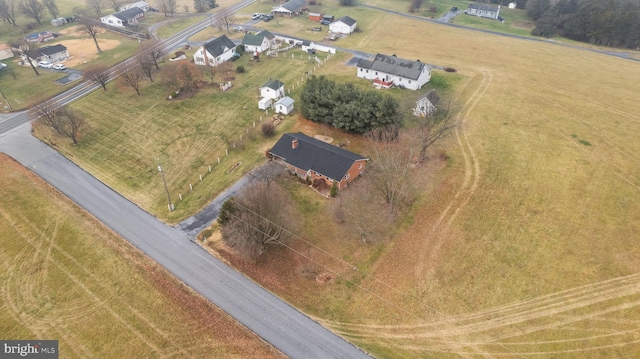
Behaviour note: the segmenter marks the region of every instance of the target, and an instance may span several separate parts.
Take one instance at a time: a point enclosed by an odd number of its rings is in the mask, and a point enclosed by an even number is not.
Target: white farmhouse
[[[250,34],[246,34],[243,39],[242,44],[244,47],[245,52],[252,53],[260,53],[276,46],[276,40],[275,36],[267,30],[262,30],[254,35]]]
[[[329,27],[330,32],[335,33],[349,34],[353,33],[356,29],[357,25],[357,21],[349,16],[345,16],[331,23]]]
[[[264,85],[260,87],[260,93],[261,97],[265,98],[269,98],[275,100],[285,95],[284,83],[278,80],[273,80],[271,79],[264,84]]]
[[[372,80],[376,87],[388,88],[392,86],[414,90],[418,90],[430,80],[430,71],[428,66],[418,60],[414,61],[400,58],[394,55],[390,56],[381,54],[377,54],[374,60],[360,59],[357,65],[357,77]]]
[[[465,14],[470,15],[487,18],[491,19],[498,20],[499,16],[500,9],[500,5],[479,3],[470,3],[465,11]]]
[[[217,66],[230,59],[236,56],[236,46],[234,42],[229,39],[226,35],[223,35],[211,41],[200,47],[194,54],[194,63],[197,65],[202,65]]]
[[[143,1],[139,1],[131,3],[119,6],[119,11],[121,11],[129,9],[135,7],[139,8],[145,12],[147,12],[150,8],[149,4],[147,2]]]
[[[134,7],[129,9],[105,16],[101,17],[101,22],[102,22],[108,25],[119,27],[124,27],[135,24],[141,19],[144,18],[144,11],[138,7]]]

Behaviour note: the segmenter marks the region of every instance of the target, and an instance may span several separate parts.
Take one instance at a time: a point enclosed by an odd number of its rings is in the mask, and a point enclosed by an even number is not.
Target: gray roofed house
[[[241,44],[244,46],[245,51],[250,52],[256,52],[260,53],[272,47],[272,45],[275,45],[275,36],[267,30],[262,30],[254,35],[252,34],[246,34],[243,39]]]
[[[61,44],[57,44],[55,45],[51,45],[39,48],[33,57],[39,61],[47,61],[52,63],[62,61],[70,57],[67,47]]]
[[[479,3],[470,3],[467,9],[465,9],[465,14],[475,16],[488,18],[497,20],[499,17],[500,5]]]
[[[354,24],[356,24],[357,21],[354,19],[348,16],[345,16],[335,21],[340,21],[350,26]]]
[[[307,0],[290,0],[284,4],[272,8],[272,13],[278,15],[286,16],[290,16],[300,14],[307,8]]]
[[[285,166],[288,170],[302,178],[308,178],[314,181],[318,179],[326,181],[329,186],[335,181],[339,189],[342,189],[364,171],[368,158],[298,132],[299,133],[287,133],[283,135],[269,152],[275,162]]]
[[[128,25],[134,24],[140,19],[144,17],[144,11],[137,7],[134,7],[109,15],[101,17],[101,22],[113,26],[124,27]]]
[[[381,54],[377,54],[374,60],[360,59],[357,65],[357,77],[373,80],[375,85],[379,85],[386,88],[393,86],[417,90],[430,80],[430,71],[428,66],[418,60],[414,61],[400,58],[394,55],[390,56]]]
[[[203,65],[216,66],[230,59],[236,55],[235,48],[236,50],[236,44],[225,35],[223,35],[201,46],[194,54],[194,63],[197,65]]]
[[[354,32],[357,26],[357,21],[349,16],[345,16],[338,19],[330,24],[329,27],[330,32],[339,33],[350,34]]]
[[[413,112],[415,116],[420,117],[428,117],[432,115],[436,110],[436,106],[439,102],[440,98],[439,97],[434,89],[431,89],[428,93],[417,100],[416,105]]]
[[[275,100],[285,95],[284,88],[284,83],[276,79],[270,79],[263,85],[260,88],[261,97],[266,98],[270,98]]]

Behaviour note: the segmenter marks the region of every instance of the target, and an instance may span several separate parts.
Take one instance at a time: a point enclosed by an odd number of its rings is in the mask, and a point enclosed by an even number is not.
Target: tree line
[[[607,46],[630,48],[640,48],[640,3],[636,0],[527,0],[526,5],[527,13],[535,22],[535,27],[531,34],[548,37],[559,35],[578,41]]]

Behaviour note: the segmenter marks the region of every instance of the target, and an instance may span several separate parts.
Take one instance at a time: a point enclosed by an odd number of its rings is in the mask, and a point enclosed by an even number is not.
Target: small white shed
[[[335,33],[351,34],[356,30],[357,24],[356,20],[348,16],[344,16],[329,25],[330,32]]]
[[[294,108],[294,100],[291,98],[287,96],[282,98],[275,103],[275,112],[278,113],[287,115],[288,114],[292,112]]]
[[[517,8],[517,4],[516,2],[512,2],[508,4],[508,8],[511,9],[515,9]]]
[[[272,107],[273,101],[273,99],[268,97],[263,97],[265,98],[261,98],[258,103],[258,107],[260,110],[264,110],[268,108]]]

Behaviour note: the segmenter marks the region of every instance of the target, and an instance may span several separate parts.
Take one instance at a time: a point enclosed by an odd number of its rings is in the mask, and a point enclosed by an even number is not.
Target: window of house
[[[411,84],[411,80],[409,80],[408,83]]]
[[[197,57],[196,60],[198,62],[204,62],[204,59],[200,57]]]
[[[368,69],[367,71],[366,69],[366,73],[369,73]]]
[[[363,168],[363,164],[361,163],[360,162],[358,169],[362,169]]]
[[[378,75],[378,72],[375,72],[375,75]]]
[[[345,176],[345,180],[348,180],[350,178],[350,174],[348,172]]]

